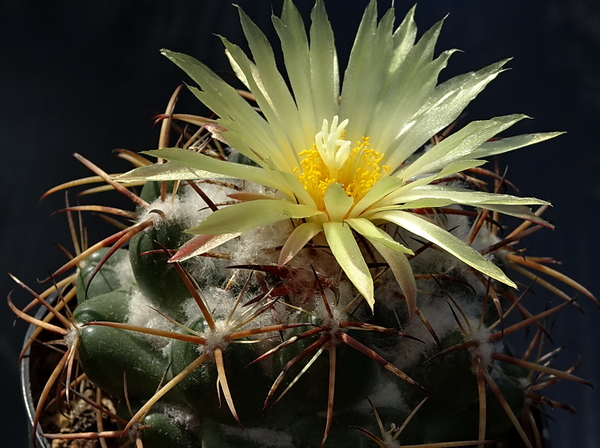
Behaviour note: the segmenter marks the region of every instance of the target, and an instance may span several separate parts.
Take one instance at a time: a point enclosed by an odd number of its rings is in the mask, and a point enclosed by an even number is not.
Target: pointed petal
[[[495,205],[551,205],[546,201],[530,197],[520,197],[504,194],[490,193],[479,191],[475,191],[457,187],[453,187],[441,185],[427,185],[414,188],[402,195],[402,199],[407,202],[428,198],[448,200],[451,203],[467,205],[478,206]]]
[[[115,181],[124,183],[146,181],[159,181],[182,180],[207,179],[223,179],[232,178],[235,176],[216,173],[196,168],[186,166],[173,162],[158,163],[137,168],[113,178]]]
[[[332,117],[337,114],[339,97],[339,73],[337,56],[332,28],[326,13],[324,5],[322,0],[317,0],[311,14],[312,24],[310,30],[310,71],[312,92],[315,109],[315,123],[318,127],[324,117]]]
[[[456,120],[465,108],[501,71],[508,60],[504,60],[477,71],[458,76],[438,85],[433,93],[414,116],[404,121],[406,125],[399,130],[394,138],[390,140],[391,153],[386,160],[387,165],[397,167],[433,136]]]
[[[391,207],[387,209],[407,209],[439,207],[455,204],[468,205],[497,212],[529,221],[548,227],[553,228],[551,224],[533,213],[526,205],[551,205],[547,202],[536,198],[511,196],[511,195],[489,193],[439,185],[427,185],[416,187],[409,191],[402,194],[399,198],[407,203],[395,207]]]
[[[339,222],[327,222],[322,224],[325,236],[334,256],[349,279],[363,296],[373,310],[374,299],[373,281],[367,265],[349,226]]]
[[[397,71],[402,64],[410,50],[414,46],[415,38],[416,40],[417,29],[414,17],[416,6],[415,4],[408,12],[400,25],[393,34],[393,39],[394,55],[390,64],[390,69],[392,73]]]
[[[427,220],[417,215],[408,212],[400,211],[385,211],[371,215],[371,219],[381,219],[389,221],[407,230],[432,242],[438,246],[475,269],[511,287],[516,288],[515,283],[507,277],[501,269],[491,262],[487,260],[477,251],[447,231]]]
[[[341,222],[346,216],[354,202],[353,198],[348,196],[342,186],[338,183],[333,183],[326,189],[324,196],[324,203],[330,221],[334,221]]]
[[[228,49],[226,48],[225,53],[234,72],[236,76],[244,85],[248,90],[251,90],[251,86],[249,84],[247,78],[242,69],[237,62]]]
[[[422,155],[414,162],[403,169],[399,175],[406,181],[423,174],[433,173],[440,170],[444,167],[452,162],[467,158],[471,158],[471,154],[485,142],[499,133],[526,117],[523,115],[515,114],[506,116],[498,117],[488,120],[471,122],[459,131],[449,136],[441,142],[430,149]]]
[[[276,199],[272,196],[258,193],[248,192],[237,192],[235,193],[231,193],[227,195],[229,198],[234,199],[241,202],[246,202],[258,200],[262,200],[269,199],[267,200]]]
[[[396,191],[404,185],[403,180],[393,176],[388,176],[378,181],[352,209],[352,216],[358,216],[374,204],[393,192]]]
[[[472,157],[479,158],[486,158],[514,150],[550,139],[554,138],[560,135],[564,134],[564,132],[549,132],[547,133],[535,133],[503,138],[498,140],[488,141],[483,144],[475,151],[471,155]]]
[[[302,224],[295,228],[286,241],[282,249],[281,250],[278,265],[280,267],[289,262],[311,239],[323,230],[322,224],[310,222]]]
[[[441,170],[432,180],[436,180],[473,168],[478,167],[488,162],[486,160],[468,159],[462,159],[450,163]]]
[[[171,161],[184,166],[199,170],[199,175],[204,172],[215,173],[219,177],[224,177],[242,179],[279,189],[286,189],[281,184],[273,182],[273,178],[269,175],[267,171],[261,168],[253,166],[219,160],[194,151],[177,148],[165,148],[165,149],[145,151],[143,153],[149,155]],[[159,168],[159,167],[152,169],[150,165],[147,170],[133,170],[131,174],[127,173],[127,179],[131,179],[136,173],[143,173],[155,171],[168,170],[169,168]],[[177,169],[176,164],[173,168]]]
[[[301,15],[291,0],[285,0],[281,17],[272,16],[272,21],[280,40],[287,74],[293,91],[301,122],[307,147],[309,142],[314,136],[318,127],[315,108],[313,101],[312,87],[310,79],[310,65],[306,63],[310,58],[308,40]]]
[[[348,118],[353,125],[348,130],[348,139],[352,141],[360,141],[361,137],[370,134],[368,130],[370,122],[374,119],[376,109],[381,100],[386,78],[389,74],[389,65],[393,57],[393,38],[394,12],[392,7],[388,10],[379,23],[377,23],[377,5],[376,1],[371,1],[365,10],[351,52],[348,65],[345,71],[340,104],[340,117]],[[374,47],[378,51],[373,51]]]
[[[244,202],[225,207],[211,214],[196,227],[186,230],[187,233],[200,234],[210,234],[241,233],[265,225],[279,221],[292,218],[305,218],[319,214],[320,212],[300,204],[294,204],[284,200],[259,200],[248,202]]]
[[[453,204],[453,201],[447,199],[429,198],[416,199],[416,200],[405,203],[406,204],[384,206],[377,209],[378,211],[387,210],[406,210],[428,208],[435,208],[444,207]]]
[[[436,59],[432,60],[432,53],[428,47],[423,53],[421,43],[424,37],[437,37],[435,31],[431,36],[426,34],[413,49],[409,54],[389,90],[383,93],[380,104],[374,114],[377,118],[369,134],[377,137],[373,139],[373,145],[391,157],[394,151],[390,151],[390,146],[396,148],[394,143],[405,124],[410,123],[417,117],[424,113],[423,106],[428,104],[431,98],[436,95],[436,86],[439,75],[447,65],[450,58],[457,50],[448,50],[441,53]],[[391,166],[392,172],[398,167],[394,163],[404,161],[397,157],[386,159],[382,162]],[[441,22],[435,26],[441,26]]]
[[[212,235],[200,235],[193,238],[181,247],[179,249],[174,256],[169,259],[170,262],[181,262],[198,255],[205,253],[218,246],[240,235],[240,233],[226,233],[228,234]]]
[[[385,245],[373,240],[369,239],[375,248],[382,256],[388,264],[394,275],[405,297],[410,320],[412,320],[416,311],[417,291],[415,278],[409,262],[405,254],[391,249]]]
[[[227,129],[242,129],[247,142],[252,147],[253,151],[248,151],[243,147],[236,147],[236,149],[260,165],[261,159],[255,153],[261,154],[263,151],[276,152],[278,145],[272,130],[266,120],[254,110],[250,104],[240,96],[236,90],[220,78],[206,66],[190,56],[164,49],[160,52],[168,58],[183,70],[199,85],[200,89],[190,86],[191,92],[221,119],[217,121]],[[229,141],[226,131],[224,136]]]
[[[237,46],[222,37],[221,40],[244,75],[262,113],[268,121],[276,140],[277,146],[267,155],[261,151],[263,157],[270,157],[274,159],[280,168],[284,168],[289,171],[298,166],[297,152],[301,152],[293,144],[306,146],[305,135],[301,127],[287,125],[291,123],[300,123],[300,117],[293,97],[283,77],[278,69],[272,48],[267,38],[242,10],[238,7],[241,24],[250,48],[254,62]]]
[[[543,219],[539,216],[534,213],[528,207],[515,205],[495,205],[488,204],[482,207],[489,210],[498,212],[509,216],[513,216],[548,228],[554,229],[554,225]]]
[[[413,254],[413,251],[393,239],[388,233],[374,225],[370,220],[359,218],[353,218],[345,220],[354,230],[370,240],[371,241],[376,241],[380,244],[394,251],[406,254]]]

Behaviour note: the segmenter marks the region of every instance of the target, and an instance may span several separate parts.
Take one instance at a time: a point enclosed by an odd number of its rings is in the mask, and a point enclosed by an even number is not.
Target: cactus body
[[[216,286],[205,286],[202,298],[216,310],[213,314],[217,330],[211,330],[201,313],[182,323],[182,333],[215,339],[204,344],[164,338],[165,345],[157,344],[156,337],[128,330],[92,325],[83,327],[79,349],[80,362],[91,379],[104,390],[123,400],[126,388],[131,400],[148,400],[159,387],[187,368],[205,352],[210,356],[161,399],[160,403],[182,406],[203,422],[191,432],[205,446],[260,446],[261,442],[254,440],[238,427],[233,412],[225,402],[223,389],[218,386],[219,374],[212,350],[218,347],[222,350],[226,379],[239,420],[249,433],[279,435],[284,447],[303,447],[320,442],[326,422],[325,415],[329,406],[331,366],[330,349],[335,360],[333,407],[336,411],[335,422],[329,430],[327,446],[361,447],[373,446],[370,440],[353,427],[376,431],[377,425],[365,399],[372,396],[384,426],[400,425],[423,399],[432,393],[404,430],[401,440],[406,444],[476,439],[479,422],[479,395],[472,348],[436,357],[438,352],[469,340],[454,323],[446,323],[447,328],[439,335],[440,347],[431,336],[423,337],[422,322],[409,322],[402,304],[392,301],[404,319],[383,306],[391,297],[377,297],[382,306],[373,314],[361,307],[353,314],[328,318],[320,302],[318,288],[308,304],[302,295],[289,295],[289,300],[305,308],[304,312],[274,308],[260,316],[262,326],[290,323],[302,325],[279,332],[264,341],[257,337],[235,341],[218,339],[233,332],[227,329],[227,318],[218,310],[227,309],[219,300],[233,301],[238,297]],[[115,291],[83,300],[75,312],[75,319],[81,324],[100,321],[129,323],[136,320],[134,307],[146,306],[170,311],[176,321],[195,308],[190,291],[182,304],[183,294],[170,295],[168,290],[148,298],[145,306],[131,300],[133,292],[120,288],[122,281],[115,281]],[[524,406],[526,370],[487,360],[486,371],[497,370],[496,383],[516,415]],[[500,437],[511,428],[512,422],[492,392],[487,388],[485,397],[487,408],[486,438]],[[473,320],[481,313],[483,300],[469,286],[454,286],[453,296],[471,306]],[[375,359],[336,338],[320,346],[319,341],[338,331],[382,356]],[[358,317],[386,331],[331,329],[331,325]],[[160,430],[148,431],[149,438],[163,440],[172,431],[174,441],[182,438],[180,426],[161,423]],[[277,402],[262,410],[270,387],[284,371],[276,396],[289,386],[289,391]],[[297,282],[269,274],[260,278],[272,289]],[[412,325],[419,340],[408,338],[390,330],[394,320],[403,322],[409,334]],[[154,278],[161,284],[164,273],[174,267],[162,261],[163,273],[155,264],[145,282]],[[384,369],[378,359],[396,364],[415,384]],[[245,293],[244,302],[252,299],[260,289],[255,285],[244,289],[239,279],[233,289]],[[343,283],[336,289],[341,303],[350,301],[354,288]],[[112,264],[100,267],[97,278],[111,278]],[[135,286],[148,273],[133,268]],[[432,285],[438,292],[441,287],[453,288],[454,279]],[[274,350],[273,355],[257,363],[252,362],[269,350]],[[310,262],[317,267],[324,261],[318,254]],[[169,420],[155,411],[151,420]],[[290,342],[295,341],[279,350],[275,350],[279,342]],[[448,306],[433,303],[433,310]],[[402,357],[405,350],[419,352]],[[452,313],[447,310],[448,320],[454,320]],[[425,300],[443,301],[439,296]],[[261,327],[251,320],[251,328]],[[146,231],[155,236],[154,227]],[[387,291],[392,297],[396,288]],[[327,324],[327,330],[316,331]]]

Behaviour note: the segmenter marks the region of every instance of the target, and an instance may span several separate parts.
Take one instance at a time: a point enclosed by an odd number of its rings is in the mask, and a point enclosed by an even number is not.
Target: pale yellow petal
[[[322,224],[308,222],[302,224],[295,228],[286,241],[280,253],[278,264],[280,267],[287,263],[315,236],[324,230]]]
[[[392,271],[405,297],[409,316],[412,321],[416,310],[417,294],[417,290],[415,278],[410,264],[405,254],[392,249],[376,241],[370,240],[376,250],[380,253],[387,263]]]
[[[324,201],[325,207],[329,216],[329,220],[340,222],[344,219],[352,206],[354,202],[353,198],[348,196],[345,191],[339,183],[333,183],[326,189],[324,196]]]
[[[371,274],[353,234],[349,226],[339,222],[325,222],[323,226],[324,233],[330,248],[334,256],[348,278],[363,296],[371,308],[373,308],[374,300],[373,282]]]
[[[304,218],[316,215],[321,212],[309,208],[304,205],[291,203],[285,200],[274,200],[259,200],[248,202],[244,202],[222,208],[210,215],[197,226],[187,230],[185,232],[196,234],[211,234],[240,233],[251,230],[257,227],[292,218]]]
[[[406,247],[392,238],[388,233],[376,226],[370,221],[366,219],[356,218],[352,218],[345,221],[357,232],[372,241],[376,241],[380,244],[394,251],[406,254],[413,254],[412,250]]]
[[[487,260],[478,252],[470,246],[447,231],[433,223],[415,214],[402,211],[385,211],[373,215],[371,219],[380,219],[392,222],[418,236],[425,238],[480,272],[512,287],[516,288],[515,283],[507,277],[499,267]]]

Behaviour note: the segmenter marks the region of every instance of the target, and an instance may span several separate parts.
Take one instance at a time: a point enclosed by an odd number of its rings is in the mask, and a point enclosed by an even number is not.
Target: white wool
[[[349,313],[355,312],[357,305],[361,304],[361,301],[354,301],[357,295],[359,294],[354,285],[344,276],[337,286],[339,302],[339,307],[345,308],[353,302],[348,311]],[[361,305],[358,309],[359,315],[364,315],[365,318],[371,315],[371,311],[368,306]],[[353,320],[357,318],[357,316],[352,317]]]
[[[227,281],[214,282],[204,276],[200,279],[207,284],[200,288],[199,293],[215,320],[222,320],[228,318],[234,305],[238,302],[236,310],[232,314],[230,320],[232,322],[245,320],[244,316],[249,316],[253,310],[262,307],[269,298],[264,299],[251,306],[244,305],[262,293],[250,270],[241,270],[236,273],[231,269],[225,269],[227,263],[219,268],[219,280],[223,280],[224,273],[228,274]],[[194,299],[191,298],[183,304],[183,310],[189,321],[201,315],[200,309]],[[243,329],[253,328],[266,325],[272,325],[274,321],[267,312],[246,324]],[[225,283],[228,289],[214,284]],[[246,286],[249,275],[251,279]]]
[[[315,312],[318,317],[325,321],[330,321],[332,326],[333,332],[337,329],[340,322],[348,319],[347,313],[344,310],[344,304],[341,303],[335,304],[335,299],[334,294],[329,288],[328,290],[323,291],[328,304],[329,312],[320,293],[315,298],[316,303]],[[331,311],[331,317],[329,314]]]
[[[223,350],[225,349],[229,343],[225,338],[231,331],[230,327],[223,321],[216,321],[214,329],[207,328],[202,334],[206,341],[205,345],[197,347],[203,353],[208,353],[212,354],[215,349],[219,348]]]
[[[446,274],[450,276],[464,279],[473,287],[478,295],[484,295],[485,287],[473,273],[472,268],[454,256],[433,245],[420,253],[410,261],[415,274],[425,274],[429,273]],[[452,235],[466,242],[472,231],[473,222],[469,216],[454,214],[437,214],[428,216],[444,229],[450,231]],[[408,231],[389,224],[386,231],[397,235],[396,239],[414,250],[420,249],[423,243],[427,243],[426,239],[413,235]],[[471,246],[478,251],[486,248],[498,242],[499,238],[492,233],[485,224],[479,231]],[[485,258],[491,261],[495,257],[488,254]],[[459,205],[450,207],[460,210]]]
[[[129,313],[127,317],[127,324],[142,326],[153,329],[158,329],[170,331],[177,331],[178,327],[172,323],[158,312],[153,304],[139,291],[133,291],[130,303]],[[153,335],[145,334],[143,335],[156,349],[163,349],[172,339]]]
[[[228,315],[234,300],[231,293],[218,287],[208,286],[199,290],[199,295],[211,314],[216,320],[224,318]],[[191,297],[183,303],[182,310],[186,316],[188,321],[194,320],[202,315],[199,305],[194,298]]]
[[[73,320],[72,322],[72,326],[67,333],[64,338],[65,342],[66,347],[72,347],[75,341],[77,340],[81,330],[83,327],[82,325]]]
[[[289,220],[284,220],[268,225],[262,226],[244,233],[234,241],[226,244],[232,257],[231,261],[233,265],[256,264],[276,264],[279,252],[275,249],[282,246],[293,229]]]
[[[196,412],[189,408],[179,404],[171,403],[165,403],[160,401],[153,406],[153,410],[155,410],[163,413],[170,417],[175,423],[184,427],[192,431],[198,431],[200,428],[200,421]]]
[[[168,194],[163,202],[159,197],[149,205],[138,217],[138,222],[142,222],[148,219],[152,219],[156,228],[167,222],[171,223],[174,222],[180,223],[187,228],[195,226],[212,212],[199,194],[190,187],[186,185],[181,185],[179,195]],[[205,194],[216,204],[226,203],[232,200],[226,196],[233,191],[224,185],[218,184],[204,183],[199,186]]]
[[[394,440],[392,435],[390,432],[386,432],[383,437],[383,441],[385,444],[385,448],[399,448],[402,446],[395,440]],[[395,427],[391,429],[396,429]]]
[[[225,268],[231,264],[230,260],[223,258],[219,258],[208,256],[195,256],[185,261],[185,267],[192,276],[193,278],[197,280],[201,287],[205,285],[221,285],[231,273]],[[214,250],[221,252],[222,248],[218,248]]]
[[[404,401],[402,394],[396,383],[397,381],[401,381],[400,379],[385,371],[379,378],[376,388],[370,393],[368,398],[376,408],[392,408],[397,409],[408,414],[411,411]],[[367,400],[363,400],[353,408],[354,410],[365,413],[373,411],[370,405]],[[403,422],[398,422],[396,423],[400,424]]]
[[[419,339],[424,342],[417,341],[407,338],[403,338],[397,346],[397,352],[392,363],[401,370],[418,362],[423,362],[422,356],[424,351],[428,348],[432,348],[437,347],[435,341],[427,328],[420,319],[416,318],[402,331],[408,334]],[[421,311],[434,330],[440,340],[449,333],[458,329],[458,326],[445,300],[438,300],[434,297],[424,297],[419,293],[418,300],[419,306]]]
[[[500,238],[491,231],[489,227],[485,226],[482,226],[472,244],[472,246],[475,250],[480,251],[489,247],[495,244],[500,241]],[[486,256],[486,258],[491,260],[494,257]]]
[[[211,286],[205,289],[204,297],[214,317],[222,318],[226,318],[230,312],[234,304],[237,297],[232,291],[228,291],[216,286]]]
[[[278,306],[275,303],[275,306],[269,308],[257,315],[250,321],[245,324],[240,330],[245,330],[270,326],[285,323],[287,316],[287,312],[282,305]],[[239,308],[234,315],[234,318],[238,321],[246,320],[252,315],[263,309],[264,301],[262,301],[250,307]],[[249,338],[252,339],[258,339],[271,338],[277,333],[271,332]]]
[[[477,342],[477,346],[471,349],[471,356],[480,358],[485,369],[492,364],[492,355],[496,350],[495,343],[488,341],[491,333],[485,326],[480,329],[475,331],[469,335],[469,340]],[[477,322],[472,322],[471,325],[477,325]]]
[[[437,214],[435,217],[435,221],[462,241],[466,241],[471,233],[473,221],[468,216],[456,214]],[[461,209],[458,205],[450,208]]]
[[[376,284],[375,297],[376,303],[381,306],[390,310],[396,307],[402,301],[401,297],[402,291],[392,272],[388,269]]]
[[[440,339],[451,332],[460,330],[456,318],[465,328],[469,328],[462,315],[464,314],[468,320],[473,333],[471,338],[480,342],[480,354],[483,360],[489,362],[493,347],[486,342],[490,332],[485,329],[477,330],[482,311],[482,302],[485,290],[480,281],[473,277],[470,271],[463,271],[464,277],[461,281],[468,280],[468,284],[447,282],[440,282],[442,286],[432,279],[418,280],[417,285],[419,291],[417,302],[420,310],[435,332]],[[417,362],[424,346],[415,341],[407,341],[399,345],[399,350],[394,362],[399,368]],[[422,340],[429,344],[433,344],[433,338],[420,319],[415,318],[411,324],[404,329],[405,332]],[[450,295],[455,303],[447,296]],[[451,307],[457,317],[452,313]]]
[[[215,330],[206,327],[202,335],[206,340],[206,344],[198,347],[200,351],[211,353],[217,348],[225,349],[229,343],[225,338],[232,333],[274,325],[279,322],[273,318],[273,312],[271,308],[255,316],[253,315],[263,307],[264,301],[259,302],[250,306],[243,305],[256,294],[247,291],[234,312],[229,315],[243,288],[237,287],[228,290],[218,287],[210,287],[200,293],[203,300],[215,322]],[[195,300],[191,298],[184,303],[183,309],[188,322],[195,320],[203,315]],[[267,333],[248,337],[243,339],[261,340],[272,337],[274,333]],[[268,344],[269,349],[274,344]],[[245,320],[249,321],[240,326]],[[239,279],[244,281],[244,277]]]
[[[118,261],[115,266],[114,270],[117,274],[120,286],[125,287],[135,284],[136,280],[133,272],[129,257],[125,256]]]
[[[200,311],[198,305],[194,299],[191,297],[182,303],[182,310],[186,318],[186,323],[195,319],[200,316]]]

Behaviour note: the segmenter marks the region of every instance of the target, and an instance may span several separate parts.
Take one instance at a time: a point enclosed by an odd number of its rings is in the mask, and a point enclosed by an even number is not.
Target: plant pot
[[[30,432],[32,430],[36,409],[36,403],[34,400],[32,390],[32,382],[39,378],[39,370],[37,375],[31,369],[32,365],[31,346],[25,352],[20,367],[21,389],[28,419]],[[28,439],[31,448],[51,448],[50,442],[42,435],[42,431],[39,425],[34,436],[30,433]],[[26,334],[24,342],[24,346],[28,343],[37,327],[34,325],[30,325]],[[42,307],[35,316],[38,320],[44,317],[46,310]]]

